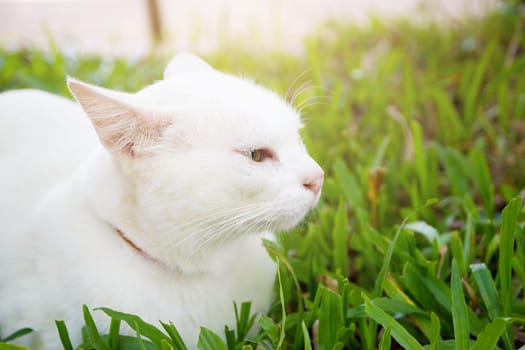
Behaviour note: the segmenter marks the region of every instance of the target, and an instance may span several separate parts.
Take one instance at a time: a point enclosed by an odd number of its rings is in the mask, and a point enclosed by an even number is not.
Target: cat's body
[[[37,333],[27,342],[51,349],[58,348],[58,339],[53,320],[65,319],[75,343],[80,341],[81,306],[106,307],[137,314],[150,322],[173,321],[191,348],[195,346],[200,325],[205,326],[221,334],[225,324],[234,325],[233,302],[252,301],[255,312],[266,312],[271,300],[276,267],[261,244],[261,236],[271,237],[271,230],[289,228],[296,224],[317,201],[322,180],[322,171],[306,153],[297,132],[300,122],[297,113],[273,94],[251,82],[219,73],[195,57],[183,54],[170,63],[165,73],[166,79],[132,95],[108,91],[70,80],[69,87],[84,110],[68,100],[37,91],[14,91],[0,95],[0,271],[0,322],[4,333],[22,327],[33,327]],[[94,313],[104,326],[100,311]]]

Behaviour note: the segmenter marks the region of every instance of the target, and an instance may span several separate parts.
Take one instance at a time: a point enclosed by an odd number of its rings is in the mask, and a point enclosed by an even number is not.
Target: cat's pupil
[[[261,162],[264,158],[264,151],[261,149],[256,149],[254,150],[250,150],[250,157],[253,161],[257,162]]]

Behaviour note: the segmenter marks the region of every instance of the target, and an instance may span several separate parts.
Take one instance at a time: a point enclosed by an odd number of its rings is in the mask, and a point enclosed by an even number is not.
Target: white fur
[[[81,107],[65,99],[42,92],[26,90],[0,93],[0,323],[5,333],[21,327],[32,327],[37,331],[25,341],[34,348],[55,349],[59,347],[53,320],[65,319],[75,343],[80,342],[81,305],[102,306],[137,314],[150,322],[172,320],[192,349],[196,346],[199,325],[207,326],[221,335],[225,324],[234,325],[233,302],[252,301],[256,312],[266,312],[271,301],[275,267],[259,240],[277,229],[287,229],[297,224],[318,201],[319,192],[306,185],[314,183],[319,187],[322,181],[322,169],[308,156],[298,133],[301,123],[298,113],[274,94],[252,82],[218,72],[196,57],[185,54],[171,61],[166,70],[165,79],[134,94],[114,92],[69,79],[68,85]],[[273,151],[275,158],[256,163],[244,155],[246,151],[265,147]],[[138,253],[115,232],[119,229],[144,252]],[[97,310],[94,314],[103,328],[108,326],[106,317]]]

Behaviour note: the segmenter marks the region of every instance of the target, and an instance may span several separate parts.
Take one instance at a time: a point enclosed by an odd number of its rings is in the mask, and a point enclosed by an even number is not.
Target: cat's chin
[[[290,230],[299,225],[304,219],[307,215],[311,208],[315,207],[316,202],[313,205],[308,207],[300,212],[287,216],[283,216],[276,225],[274,232],[275,231],[283,231]]]
[[[305,218],[310,211],[316,207],[320,199],[320,192],[315,195],[301,207],[296,209],[296,211],[292,213],[287,216],[283,216],[279,226],[278,230],[288,230],[292,229],[301,223]]]
[[[308,210],[312,210],[313,209],[316,207],[320,200],[321,195],[321,191],[320,191],[313,197],[312,201]]]

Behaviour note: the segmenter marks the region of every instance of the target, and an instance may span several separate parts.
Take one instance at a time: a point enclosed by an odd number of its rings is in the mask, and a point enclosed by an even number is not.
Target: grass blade
[[[60,340],[64,350],[73,350],[73,346],[70,339],[68,330],[67,329],[65,322],[62,320],[56,320],[55,322],[59,335]]]
[[[235,350],[236,339],[235,335],[235,331],[231,329],[227,326],[225,326],[224,331],[226,342],[226,344],[227,350]]]
[[[24,346],[17,345],[13,344],[9,344],[1,342],[0,343],[0,350],[30,350],[30,349]]]
[[[441,125],[440,126],[444,131],[446,127],[447,132],[441,134],[444,139],[450,143],[456,142],[459,139],[464,135],[464,128],[461,122],[461,119],[455,106],[451,98],[444,89],[438,86],[434,86],[430,91],[432,100],[434,101],[437,111],[442,118],[439,119]]]
[[[472,350],[476,350],[495,349],[497,344],[498,340],[505,330],[507,323],[504,319],[500,318],[495,318],[492,322],[488,324],[485,328],[478,336],[477,340],[470,349]]]
[[[498,293],[494,282],[487,267],[483,262],[478,264],[473,264],[470,266],[472,273],[480,292],[482,300],[488,313],[490,319],[493,320],[497,317],[501,315],[501,311],[500,298]]]
[[[405,225],[405,229],[413,231],[418,233],[422,235],[427,239],[430,244],[437,242],[439,245],[440,241],[440,236],[438,230],[430,225],[424,221],[415,221],[409,223]]]
[[[470,328],[467,310],[459,268],[457,261],[453,259],[452,264],[451,291],[451,301],[454,333],[456,348],[458,350],[468,350],[470,347]]]
[[[460,237],[458,231],[454,231],[451,236],[450,247],[451,247],[452,255],[453,259],[457,262],[460,270],[460,274],[462,275],[466,274],[467,267],[466,266],[464,256],[464,250],[462,242]]]
[[[499,260],[498,265],[498,274],[500,285],[501,295],[503,303],[503,316],[509,316],[512,308],[512,262],[514,251],[515,236],[518,226],[517,221],[522,205],[522,198],[519,196],[512,200],[502,211],[502,223],[500,233]],[[513,332],[507,331],[504,336],[505,347],[512,350],[514,343]]]
[[[436,144],[434,144],[434,148],[440,159],[443,165],[448,178],[450,182],[449,186],[453,195],[462,198],[465,194],[470,192],[470,189],[468,181],[468,174],[469,172],[466,165],[466,157],[456,149]]]
[[[334,225],[332,234],[332,238],[334,243],[333,253],[334,261],[334,265],[336,269],[341,269],[341,274],[344,276],[348,276],[349,272],[348,250],[347,246],[348,236],[347,209],[344,200],[341,197],[337,211],[334,218]]]
[[[175,350],[169,343],[167,340],[163,339],[161,342],[161,350]]]
[[[383,334],[380,340],[379,346],[379,350],[390,350],[391,348],[391,327],[390,329],[389,327],[385,329]]]
[[[340,296],[331,290],[325,287],[322,287],[322,301],[318,312],[319,326],[319,344],[322,344],[324,349],[332,349],[336,344],[338,340],[337,337],[337,333],[344,325],[342,305]]]
[[[144,321],[139,317],[135,315],[125,313],[112,310],[108,308],[102,308],[98,309],[101,310],[109,316],[116,319],[126,322],[131,328],[137,331],[137,327],[140,327],[140,331],[143,336],[149,339],[159,347],[161,346],[161,341],[164,339],[168,341],[170,345],[175,346],[175,345],[167,335],[154,326]]]
[[[393,313],[401,313],[406,315],[413,314],[417,314],[424,315],[424,311],[413,305],[409,304],[402,300],[396,299],[392,299],[381,297],[379,298],[374,298],[373,300],[374,304],[386,312]],[[359,318],[366,317],[366,314],[364,310],[364,305],[360,305],[355,307],[348,310],[347,315],[348,318]]]
[[[283,284],[282,282],[281,271],[280,260],[277,260],[277,277],[279,289],[279,299],[281,306],[281,320],[280,329],[279,340],[276,347],[276,350],[281,348],[285,339],[286,319],[287,321],[286,308],[286,304],[284,296]]]
[[[136,338],[137,344],[140,348],[140,350],[146,350],[145,345],[142,338],[140,330],[140,326],[139,326],[138,322],[135,322],[135,326],[134,328],[136,331]],[[162,342],[161,345],[162,347]]]
[[[161,321],[161,324],[168,334],[173,342],[173,345],[176,350],[187,350],[187,348],[182,339],[182,338],[176,328],[171,322],[168,324]]]
[[[117,319],[112,318],[111,320],[108,337],[108,343],[110,347],[112,350],[116,350],[118,348],[119,340],[119,334],[121,321]]]
[[[480,150],[473,148],[470,154],[470,162],[472,166],[471,176],[480,194],[484,204],[487,217],[489,218],[493,216],[494,210],[494,187],[491,180],[491,176],[490,172],[485,155]]]
[[[354,175],[348,169],[346,165],[343,161],[339,159],[335,162],[334,167],[334,174],[339,183],[341,187],[340,189],[343,194],[347,200],[351,203],[357,208],[362,208],[366,207],[366,206],[363,194],[359,189],[361,188],[358,181]]]
[[[108,344],[102,339],[88,308],[86,305],[83,305],[83,310],[84,320],[86,325],[86,329],[89,341],[96,349],[101,350],[110,350]]]
[[[390,244],[386,253],[379,273],[376,280],[374,287],[373,296],[377,297],[381,296],[387,274],[394,251],[395,248],[400,235],[408,218],[408,216],[398,228],[395,234],[393,239]]]
[[[34,331],[30,328],[23,328],[14,332],[3,339],[0,340],[0,341],[4,342],[8,342],[16,339],[32,332]]]
[[[201,330],[199,336],[197,347],[200,350],[227,350],[226,346],[220,337],[215,333],[207,328],[201,327]]]
[[[415,168],[418,176],[418,180],[420,184],[421,196],[423,200],[427,200],[432,196],[432,192],[429,185],[428,167],[427,162],[428,157],[426,150],[424,146],[423,137],[423,133],[421,125],[417,121],[411,120],[410,127],[412,132],[413,138]]]
[[[476,109],[479,104],[475,102],[478,97],[479,93],[482,86],[483,77],[486,72],[487,67],[490,63],[491,58],[495,47],[495,41],[492,41],[484,50],[480,62],[475,66],[476,68],[471,76],[468,77],[468,84],[466,88],[464,99],[463,111],[464,117],[468,124],[472,123],[475,117],[476,113]]]
[[[441,333],[441,326],[439,318],[433,311],[431,314],[431,322],[430,341],[431,349],[434,350],[438,350],[438,344],[441,340],[440,331]]]
[[[271,341],[274,346],[276,346],[279,341],[279,330],[277,326],[273,320],[267,316],[265,315],[261,315],[258,322],[260,326],[265,333],[266,335]]]
[[[391,328],[391,333],[394,338],[400,345],[406,349],[411,350],[422,350],[423,346],[398,322],[392,317],[378,307],[367,297],[363,293],[363,298],[365,302],[365,310],[366,314],[370,317],[376,322],[382,325],[384,329]]]
[[[255,315],[250,316],[251,306],[251,302],[245,302],[241,303],[240,314],[236,304],[234,301],[234,308],[236,320],[237,340],[239,342],[245,339],[246,336],[252,327],[255,320]]]
[[[512,280],[512,260],[514,248],[514,238],[517,227],[517,220],[522,204],[522,197],[516,197],[503,209],[502,216],[502,224],[500,234],[499,262],[498,271],[501,291],[501,295],[503,300],[503,310],[504,316],[509,316],[512,304],[511,288]]]
[[[305,324],[304,322],[305,321],[301,322],[301,326],[303,334],[304,350],[312,350],[312,346],[310,338],[309,333]]]

